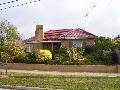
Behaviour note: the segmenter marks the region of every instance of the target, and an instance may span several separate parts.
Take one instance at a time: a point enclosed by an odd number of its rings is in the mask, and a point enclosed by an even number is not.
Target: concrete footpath
[[[4,86],[0,86],[0,90],[64,90],[62,89],[51,89],[43,88],[31,87],[18,86],[11,86],[5,85],[7,86],[2,85]]]
[[[51,71],[46,71],[32,70],[33,71],[27,70],[12,70],[8,69],[7,72],[12,72],[25,73],[38,74],[42,74],[55,75],[73,75],[77,76],[75,75],[80,76],[103,76],[112,77],[116,77],[120,76],[120,73],[99,73],[85,72],[65,72]],[[1,70],[4,72],[5,72],[5,70]]]

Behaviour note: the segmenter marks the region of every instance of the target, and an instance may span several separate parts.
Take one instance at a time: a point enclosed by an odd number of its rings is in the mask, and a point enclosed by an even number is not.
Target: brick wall
[[[8,63],[8,64],[3,66],[3,68],[13,69],[20,70],[33,70],[48,71],[53,71],[68,72],[94,72],[109,73],[120,73],[120,66],[119,65],[113,66],[98,65],[51,65],[37,64],[28,64],[14,63]]]
[[[86,42],[86,45],[90,45],[94,43],[94,39],[83,39],[85,40],[78,39],[74,39],[72,40],[61,40],[61,45],[64,46],[64,45],[69,46],[69,42],[78,41],[82,41]]]
[[[34,43],[33,46],[33,50],[42,49],[42,43]]]
[[[36,25],[35,38],[36,41],[42,41],[44,36],[43,33],[43,25]]]

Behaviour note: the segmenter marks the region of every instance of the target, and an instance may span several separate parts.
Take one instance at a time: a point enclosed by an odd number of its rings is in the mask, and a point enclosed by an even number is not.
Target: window
[[[73,47],[73,42],[69,42],[69,46],[70,48]]]
[[[74,42],[69,42],[69,46],[70,48],[73,47],[79,47],[77,46],[85,48],[86,44],[86,42],[80,41],[81,42],[77,41],[72,41]]]
[[[31,52],[33,49],[33,44],[26,44],[26,52]]]

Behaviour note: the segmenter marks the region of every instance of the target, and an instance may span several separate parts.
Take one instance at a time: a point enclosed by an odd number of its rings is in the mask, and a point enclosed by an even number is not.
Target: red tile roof
[[[44,32],[44,37],[43,41],[54,41],[60,39],[58,38],[72,37],[95,37],[97,36],[93,34],[86,31],[82,29],[78,29],[80,28],[76,29],[67,29],[55,30],[51,30]],[[33,37],[30,38],[23,41],[26,42],[36,41],[35,40],[35,38]]]
[[[22,42],[30,42],[35,41],[35,37],[31,37],[31,38],[25,40]]]

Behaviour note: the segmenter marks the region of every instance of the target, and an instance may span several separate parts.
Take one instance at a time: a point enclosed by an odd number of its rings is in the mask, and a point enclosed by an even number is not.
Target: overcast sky
[[[12,24],[16,27],[18,28],[18,30],[21,34],[23,39],[25,39],[34,36],[34,35],[36,24],[44,25],[44,31],[50,30],[53,29],[71,29],[80,28],[92,33],[98,36],[113,37],[115,37],[120,34],[120,0],[40,0],[42,1],[37,0],[36,1],[38,1],[36,3],[28,4],[23,6],[15,7],[13,8],[0,11],[0,18],[5,19],[6,19]],[[28,3],[35,0],[18,0],[18,2],[16,2],[4,5],[0,5],[0,9],[8,8],[14,6],[22,4]],[[0,2],[1,4],[13,0],[0,0]],[[89,15],[85,18],[84,18],[86,14],[88,14],[89,12]],[[96,5],[96,4],[98,5],[94,8],[92,7]]]

